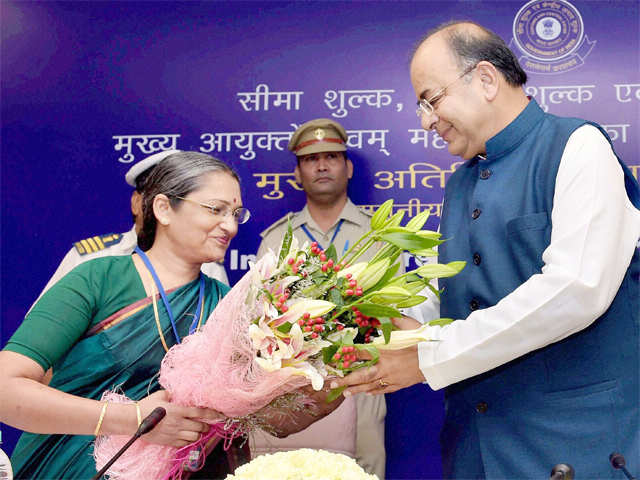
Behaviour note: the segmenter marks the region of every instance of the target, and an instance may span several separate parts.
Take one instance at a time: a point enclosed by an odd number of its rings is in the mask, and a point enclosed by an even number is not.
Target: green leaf
[[[334,355],[338,350],[339,346],[337,344],[333,344],[330,346],[326,347],[322,350],[323,358],[323,363],[326,364],[330,364]]]
[[[359,311],[366,316],[378,318],[383,317],[389,317],[398,318],[402,316],[401,312],[394,308],[389,306],[371,303],[363,303],[355,305]]]
[[[385,344],[388,344],[390,340],[391,333],[394,329],[395,328],[393,324],[390,319],[390,318],[383,317],[377,319],[381,322],[380,329],[382,330],[383,336],[385,340]]]
[[[322,277],[318,277],[318,279],[313,279],[315,285],[306,288],[301,292],[301,296],[306,298],[310,298],[321,299],[329,289],[331,289],[337,283],[337,278],[334,276],[327,278],[323,275]],[[322,283],[318,284],[319,281],[322,281]]]
[[[331,288],[328,293],[328,301],[333,302],[336,306],[340,307],[344,305],[344,300],[343,300],[341,292],[336,288]]]
[[[415,233],[394,232],[386,234],[380,235],[381,240],[388,242],[402,249],[411,251],[429,249],[443,242],[442,241],[422,237]]]
[[[371,229],[376,230],[380,229],[385,223],[387,218],[391,212],[393,204],[393,199],[389,199],[382,204],[377,210],[374,214],[371,219]]]
[[[423,303],[428,298],[420,295],[415,295],[411,297],[410,297],[406,300],[395,305],[399,308],[406,308],[414,306]]]
[[[329,245],[329,246],[324,252],[327,258],[327,259],[331,259],[335,262],[337,262],[337,252],[334,244],[333,243]]]
[[[327,403],[330,403],[337,399],[347,387],[346,386],[342,386],[331,390],[328,394],[326,400]]]
[[[287,230],[281,244],[278,259],[277,266],[279,267],[282,263],[284,259],[288,254],[291,246],[293,236],[292,232],[292,228],[290,218],[288,218],[287,223]]]
[[[443,326],[452,323],[454,320],[450,318],[439,318],[441,319],[436,319],[429,322],[428,323],[429,326]]]
[[[283,333],[289,333],[292,327],[292,324],[288,322],[286,322],[276,328],[278,329],[277,330]]]

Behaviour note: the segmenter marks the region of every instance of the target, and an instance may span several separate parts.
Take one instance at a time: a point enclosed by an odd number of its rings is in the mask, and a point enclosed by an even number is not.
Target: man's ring
[[[381,379],[379,379],[378,382],[379,387],[382,389],[383,389],[389,386],[389,384],[383,380]]]

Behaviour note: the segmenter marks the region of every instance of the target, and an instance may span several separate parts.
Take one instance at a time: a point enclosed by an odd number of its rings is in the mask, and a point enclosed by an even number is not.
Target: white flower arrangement
[[[376,475],[366,473],[353,459],[345,455],[322,450],[304,449],[278,452],[273,454],[260,455],[250,462],[236,469],[235,474],[227,476],[226,480],[379,480]]]

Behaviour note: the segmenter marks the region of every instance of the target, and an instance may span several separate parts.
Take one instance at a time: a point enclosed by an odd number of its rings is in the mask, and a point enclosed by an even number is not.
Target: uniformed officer
[[[293,233],[300,243],[316,241],[323,250],[334,244],[339,257],[364,234],[370,230],[370,216],[358,208],[347,196],[347,185],[353,174],[353,164],[346,154],[347,133],[340,124],[330,119],[321,118],[304,123],[293,134],[287,147],[297,156],[297,164],[294,171],[296,181],[301,184],[306,195],[306,204],[302,210],[296,213],[289,213],[261,233],[262,239],[258,252],[258,259],[270,248],[277,254],[287,228],[287,218],[291,219]],[[338,410],[301,432],[282,439],[256,434],[252,448],[255,453],[300,447],[321,448],[335,451],[339,433],[353,431],[354,423],[356,440],[355,457],[359,464],[369,473],[374,473],[383,480],[385,468],[384,425],[386,406],[383,395],[372,396],[356,395],[355,402],[356,418],[349,418],[347,411],[354,397],[346,399]],[[370,249],[362,260],[370,259],[376,253]]]
[[[41,293],[38,299],[54,284],[79,264],[99,257],[119,255],[130,255],[133,251],[137,244],[137,232],[142,226],[141,204],[142,200],[141,192],[145,180],[152,171],[154,166],[169,155],[179,152],[179,150],[166,150],[154,154],[138,162],[129,169],[125,176],[126,182],[134,188],[131,198],[131,210],[134,224],[130,230],[124,233],[113,233],[94,236],[75,242],[73,246],[67,253],[51,278]],[[203,273],[228,285],[228,279],[224,267],[216,261],[202,265]]]

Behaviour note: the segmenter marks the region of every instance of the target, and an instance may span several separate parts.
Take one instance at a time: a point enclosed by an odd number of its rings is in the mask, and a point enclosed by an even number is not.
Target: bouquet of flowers
[[[361,238],[339,259],[333,246],[324,251],[315,244],[299,246],[289,227],[277,256],[272,251],[263,256],[220,302],[202,329],[186,338],[167,353],[161,366],[160,383],[170,394],[173,403],[216,409],[229,418],[225,423],[216,425],[198,442],[182,449],[146,444],[144,438],[127,451],[108,472],[109,478],[121,480],[144,478],[180,479],[185,469],[203,464],[206,444],[216,437],[229,441],[260,425],[256,412],[286,394],[310,383],[315,390],[322,389],[325,379],[332,376],[342,376],[356,369],[376,363],[382,348],[403,348],[427,339],[423,328],[407,331],[395,331],[391,319],[402,315],[398,309],[416,305],[427,299],[419,293],[426,287],[439,294],[429,283],[431,279],[456,275],[464,266],[465,262],[452,262],[448,264],[425,264],[412,271],[397,276],[400,255],[405,251],[417,256],[435,256],[434,247],[443,242],[439,233],[422,229],[428,218],[428,212],[422,212],[401,227],[404,211],[391,215],[393,200],[387,200],[371,218],[371,230]],[[99,469],[127,441],[125,437],[101,437],[97,440],[94,454]],[[380,249],[368,262],[357,261],[374,244]],[[356,351],[369,352],[370,360],[360,360]],[[328,400],[336,398],[342,391],[336,388]]]

